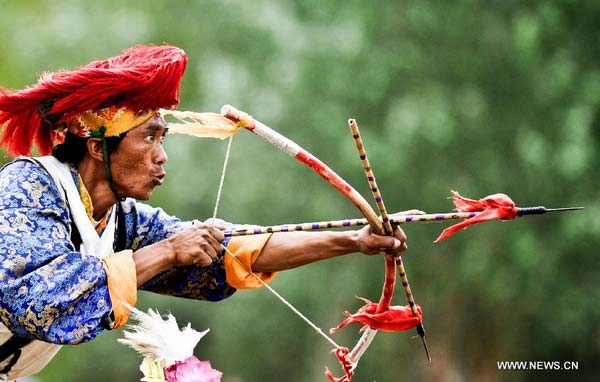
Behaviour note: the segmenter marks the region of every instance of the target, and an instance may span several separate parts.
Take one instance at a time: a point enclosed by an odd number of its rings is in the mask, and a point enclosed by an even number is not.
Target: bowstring
[[[221,246],[234,260],[238,264],[250,275],[254,278],[275,296],[295,314],[309,325],[313,329],[327,341],[332,344],[336,348],[342,347],[339,345],[320,328],[302,313],[280,294],[263,280],[249,269],[247,265],[237,258],[235,254],[230,251],[226,246],[221,243]],[[233,135],[229,137],[229,138],[220,179],[216,200],[210,225],[214,226],[218,210],[220,204],[224,181],[226,175],[231,149],[232,147]]]
[[[274,289],[260,277],[251,271],[247,269],[247,266],[240,260],[225,246],[221,244],[222,248],[240,265],[254,278],[266,288],[299,317],[303,320],[313,329],[326,340],[332,344],[336,348],[340,348],[340,346],[320,328],[296,308],[287,300]]]
[[[215,205],[213,211],[213,215],[211,221],[211,225],[214,225],[220,203],[223,187],[225,176],[227,171],[229,158],[231,150],[233,138],[235,136],[231,135],[229,138],[227,147],[224,160],[223,166],[219,183]]]

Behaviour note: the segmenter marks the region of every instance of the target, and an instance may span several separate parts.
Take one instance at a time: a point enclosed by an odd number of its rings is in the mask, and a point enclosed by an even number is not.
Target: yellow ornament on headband
[[[118,136],[143,124],[158,113],[158,109],[151,109],[140,111],[134,111],[126,107],[120,107],[112,106],[102,109],[85,111],[72,118],[66,122],[66,129],[75,135],[81,137],[88,137],[95,136],[100,132],[102,127],[104,127],[104,134],[99,134],[108,137],[113,137]]]

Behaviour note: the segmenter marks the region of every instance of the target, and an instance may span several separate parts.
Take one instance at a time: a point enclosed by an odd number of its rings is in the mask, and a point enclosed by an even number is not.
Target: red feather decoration
[[[325,374],[328,379],[332,382],[351,382],[352,378],[354,374],[353,365],[349,358],[349,349],[345,347],[339,347],[332,351],[338,359],[341,365],[344,372],[344,375],[340,377],[334,377],[330,370],[326,366]]]
[[[140,45],[127,49],[121,55],[100,61],[95,61],[76,70],[43,74],[37,84],[15,92],[0,89],[0,125],[5,125],[0,143],[13,155],[28,155],[34,142],[42,154],[49,153],[58,137],[54,129],[66,120],[82,112],[112,106],[124,106],[140,111],[152,108],[171,108],[179,104],[179,87],[187,62],[187,57],[184,51],[174,46],[158,46]]]
[[[500,193],[487,196],[483,199],[475,200],[463,197],[457,191],[452,191],[452,198],[458,212],[478,212],[475,216],[457,224],[451,226],[445,229],[434,242],[437,243],[453,235],[460,230],[468,228],[471,225],[493,220],[510,220],[516,218],[519,209],[512,200],[505,194]]]
[[[409,330],[415,328],[418,324],[422,322],[422,314],[421,307],[417,306],[417,315],[413,314],[410,306],[391,306],[383,312],[377,313],[378,304],[371,301],[365,298],[359,297],[365,304],[356,313],[352,314],[347,311],[344,312],[347,318],[334,328],[330,329],[330,333],[335,333],[349,324],[360,323],[364,325],[360,331],[364,331],[367,327],[378,330],[391,331],[400,331]]]

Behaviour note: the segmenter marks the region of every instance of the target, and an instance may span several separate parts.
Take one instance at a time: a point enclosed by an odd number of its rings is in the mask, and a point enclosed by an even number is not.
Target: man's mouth
[[[164,181],[166,174],[167,173],[163,172],[153,176],[153,181],[158,187],[158,185],[162,185],[164,182]]]

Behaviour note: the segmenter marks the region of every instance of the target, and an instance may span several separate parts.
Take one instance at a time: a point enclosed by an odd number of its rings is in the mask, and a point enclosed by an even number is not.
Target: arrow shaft
[[[224,231],[225,236],[241,236],[281,232],[307,231],[327,229],[361,226],[369,224],[366,218],[360,218],[356,219],[350,219],[312,222],[265,226],[253,226]],[[435,222],[442,222],[448,220],[455,220],[471,218],[477,214],[477,212],[453,212],[451,213],[444,213],[396,216],[388,220],[393,224],[400,224],[418,222],[430,223]]]

